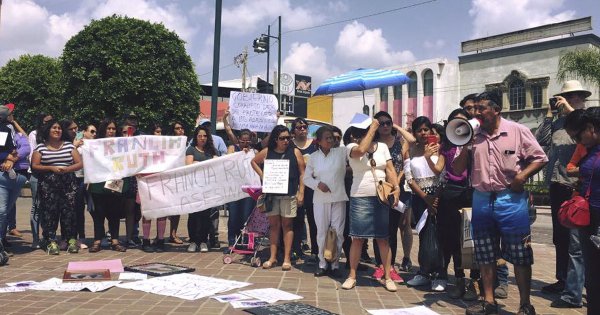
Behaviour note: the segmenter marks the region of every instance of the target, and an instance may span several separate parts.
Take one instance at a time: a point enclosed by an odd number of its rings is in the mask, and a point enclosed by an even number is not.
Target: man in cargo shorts
[[[475,248],[475,260],[480,265],[484,294],[484,299],[481,303],[468,308],[465,314],[498,314],[498,306],[494,298],[493,287],[496,270],[496,260],[502,258],[515,265],[515,275],[520,295],[520,306],[517,314],[535,314],[535,310],[530,302],[531,268],[533,257],[527,195],[523,187],[528,178],[544,167],[548,159],[529,129],[517,123],[503,119],[500,115],[502,108],[498,95],[492,92],[483,92],[476,97],[475,115],[481,122],[481,132],[473,136],[472,150],[463,150],[453,164],[455,171],[460,173],[466,168],[468,152],[472,154],[473,212],[472,223]]]

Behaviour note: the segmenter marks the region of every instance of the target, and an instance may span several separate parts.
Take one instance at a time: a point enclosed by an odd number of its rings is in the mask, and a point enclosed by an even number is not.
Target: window
[[[411,72],[407,75],[411,80],[408,84],[408,98],[416,98],[417,96],[417,84],[418,86],[417,76],[415,72]]]
[[[402,86],[393,86],[393,92],[394,100],[402,100]]]
[[[433,96],[433,73],[429,68],[424,74],[423,80],[423,84],[424,96]]]
[[[385,102],[389,101],[388,100],[388,87],[383,87],[379,89],[380,95],[380,101]]]
[[[523,81],[519,80],[514,80],[509,86],[509,98],[510,110],[518,110],[525,109],[526,102],[525,91],[525,87]]]
[[[533,106],[533,108],[541,108],[543,101],[543,87],[540,85],[532,85],[531,88],[531,95]]]

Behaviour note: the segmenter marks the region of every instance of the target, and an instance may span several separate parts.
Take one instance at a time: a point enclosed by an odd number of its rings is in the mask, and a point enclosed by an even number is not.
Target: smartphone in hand
[[[428,144],[436,144],[438,143],[437,136],[435,135],[429,135],[426,137],[427,143]]]
[[[79,131],[76,133],[75,140],[79,140],[83,139],[84,133],[83,135],[83,131]]]

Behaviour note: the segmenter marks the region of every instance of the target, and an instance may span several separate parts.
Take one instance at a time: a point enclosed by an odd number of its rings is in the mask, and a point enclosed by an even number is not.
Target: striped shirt
[[[36,146],[35,151],[39,152],[41,156],[41,164],[47,166],[69,166],[74,163],[72,155],[72,151],[75,149],[74,145],[70,142],[65,141],[61,147],[57,150],[53,150],[48,148],[45,143],[41,143]]]

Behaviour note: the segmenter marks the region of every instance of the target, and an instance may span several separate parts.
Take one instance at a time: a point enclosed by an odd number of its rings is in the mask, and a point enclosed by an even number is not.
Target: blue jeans
[[[240,232],[251,213],[255,205],[255,201],[250,197],[248,197],[243,199],[232,202],[228,204],[229,215],[227,224],[228,228],[228,243],[230,247],[235,243],[236,238],[240,233]]]
[[[35,242],[39,241],[39,231],[40,223],[39,219],[38,202],[37,193],[38,183],[38,179],[36,175],[32,174],[29,181],[31,190],[32,198],[32,205],[30,213],[30,223],[33,240]]]
[[[26,177],[18,173],[16,179],[10,179],[8,174],[5,172],[0,173],[0,239],[4,239],[6,237],[8,222],[8,214],[14,205],[16,201],[20,194],[20,191],[26,180]]]
[[[498,285],[502,285],[507,286],[508,284],[508,278],[509,272],[508,265],[506,264],[498,266],[497,266],[496,270],[497,274],[497,279]]]
[[[570,229],[569,256],[566,281],[565,282],[565,287],[561,295],[561,299],[572,304],[582,306],[582,294],[585,278],[585,274],[584,259],[582,253],[580,241],[580,233],[578,229]]]

